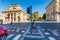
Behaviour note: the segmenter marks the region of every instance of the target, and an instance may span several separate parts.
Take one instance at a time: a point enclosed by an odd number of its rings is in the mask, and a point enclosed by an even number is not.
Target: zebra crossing
[[[7,36],[7,40],[20,40],[21,37],[24,33],[25,31],[26,33],[27,27],[7,27],[7,28],[9,35]]]
[[[14,34],[10,34],[7,38],[8,39],[14,36]]]
[[[22,27],[6,27],[9,33],[8,37],[7,35],[7,40],[21,40],[22,35],[27,31],[28,27],[23,27],[23,24],[22,26],[21,24]],[[45,34],[44,36],[46,37],[46,35],[48,39],[51,40],[60,40],[59,37],[60,39],[59,34],[59,33],[57,29],[53,29],[53,30],[50,29],[40,28],[44,35]],[[46,39],[45,38],[45,40],[46,40]]]
[[[56,40],[56,39],[52,37],[48,37],[49,39],[50,40]]]
[[[10,34],[7,38],[7,40],[20,40],[22,35],[20,34],[19,34],[15,36],[14,34]],[[49,40],[57,40],[53,37],[49,37],[48,36]]]
[[[22,35],[23,34],[9,34],[7,38],[7,40],[20,40]],[[56,40],[56,38],[48,36],[48,39],[51,40]],[[46,32],[45,31],[45,35],[50,35],[50,33]],[[24,31],[23,30],[23,32],[24,32]]]
[[[15,36],[13,40],[18,40],[21,36],[22,35],[17,35],[16,38]]]
[[[20,40],[20,39],[22,35],[21,34],[13,35],[15,34],[10,34],[9,36],[8,34],[7,40]]]
[[[59,38],[59,36],[60,38],[59,33],[57,29],[52,29],[54,30],[49,29],[45,30],[47,29],[42,29],[43,33],[44,31],[45,37],[46,35],[49,40],[60,40]]]

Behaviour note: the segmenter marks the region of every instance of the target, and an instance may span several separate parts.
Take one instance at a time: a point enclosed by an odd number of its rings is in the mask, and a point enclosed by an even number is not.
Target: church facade
[[[3,10],[2,14],[3,12],[3,24],[7,24],[12,22],[12,23],[25,22],[26,20],[26,14],[23,10],[20,5],[16,4],[11,4],[9,8],[9,10]]]

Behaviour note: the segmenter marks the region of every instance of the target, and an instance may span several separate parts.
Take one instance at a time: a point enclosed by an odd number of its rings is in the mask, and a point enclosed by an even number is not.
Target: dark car
[[[7,29],[3,28],[5,27],[0,26],[0,40],[6,40],[7,36],[8,36],[8,32]]]

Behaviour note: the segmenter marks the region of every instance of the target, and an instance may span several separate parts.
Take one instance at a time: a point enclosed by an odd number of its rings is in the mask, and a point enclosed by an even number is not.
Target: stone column
[[[57,22],[59,22],[59,14],[58,13],[56,14],[57,18]]]
[[[11,21],[11,12],[10,14],[10,23]]]

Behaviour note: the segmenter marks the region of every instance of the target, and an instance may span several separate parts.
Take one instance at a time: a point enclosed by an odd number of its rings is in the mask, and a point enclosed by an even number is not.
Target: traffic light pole
[[[30,10],[31,10],[30,14],[31,12],[30,16],[31,21],[32,23],[32,5]]]
[[[31,27],[30,30],[32,35],[32,5],[30,8],[31,12],[30,10],[30,17],[31,23]]]
[[[31,6],[27,8],[27,13],[31,14],[30,15],[30,19],[31,25],[30,29],[31,35],[32,33],[32,24],[33,26],[32,21],[32,6]]]

